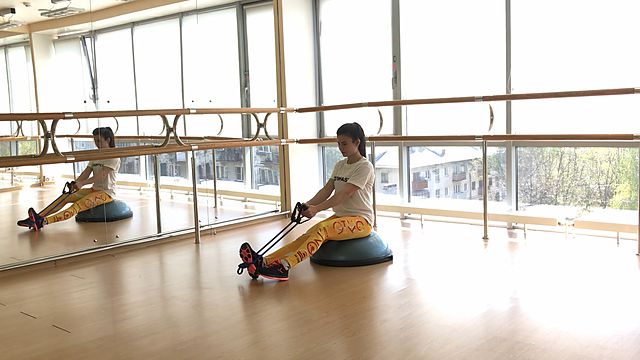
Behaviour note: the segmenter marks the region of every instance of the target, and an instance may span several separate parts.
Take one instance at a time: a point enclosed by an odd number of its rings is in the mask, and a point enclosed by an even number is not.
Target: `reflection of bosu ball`
[[[323,243],[310,259],[314,263],[331,266],[357,266],[370,265],[392,260],[394,255],[386,243],[373,230],[370,235],[366,237],[348,240],[334,241],[327,241]]]
[[[115,199],[112,201],[78,213],[75,218],[77,222],[109,222],[116,221],[132,217],[133,213],[129,207],[125,202]]]

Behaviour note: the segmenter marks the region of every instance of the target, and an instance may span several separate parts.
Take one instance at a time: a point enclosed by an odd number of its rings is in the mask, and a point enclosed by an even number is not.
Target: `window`
[[[604,6],[599,2],[542,0],[533,2],[512,1],[512,39],[512,56],[513,66],[512,75],[514,92],[518,93],[609,88],[635,87],[640,81],[640,74],[637,70],[637,65],[640,61],[640,47],[629,45],[637,43],[640,31],[634,24],[640,9],[640,2],[625,0],[615,1],[615,6]],[[515,133],[637,133],[637,120],[640,115],[640,98],[633,96],[606,96],[567,99],[539,102],[513,101],[513,128]],[[595,19],[602,24],[601,30],[593,27]],[[580,16],[575,16],[576,8],[580,9]],[[540,26],[540,18],[544,17],[544,26]]]
[[[95,43],[96,53],[96,66],[98,85],[98,106],[100,111],[136,109],[136,92],[134,80],[134,69],[131,27],[97,34]],[[129,118],[118,118],[119,127],[117,135],[138,135],[138,120],[133,117]],[[103,118],[99,120],[103,126],[114,126],[115,122],[111,119]],[[144,127],[160,120],[154,119],[144,123]],[[157,131],[149,135],[157,135],[162,127],[159,127]]]
[[[224,165],[216,165],[216,167],[217,179],[221,180],[225,180],[227,179],[226,168]]]
[[[617,209],[626,210],[637,209],[638,148],[616,148],[520,147],[518,151],[518,196],[520,208],[552,205],[573,207],[577,209]]]
[[[436,198],[440,198],[440,189],[436,189]]]
[[[277,97],[275,51],[274,45],[275,39],[274,31],[273,8],[271,3],[254,6],[246,7],[247,44],[247,49],[249,62],[248,67],[250,102],[250,107],[277,107]],[[277,135],[277,121],[273,119],[273,114],[267,124],[267,132],[273,136]],[[252,133],[256,132],[256,123],[252,120],[251,125]],[[261,116],[261,122],[264,116]]]
[[[145,109],[182,108],[182,88],[179,25],[178,18],[153,22],[133,27],[133,33],[137,97],[139,110]],[[142,135],[157,135],[163,128],[161,120],[157,115],[153,117],[140,117],[140,122],[145,124],[140,127]]]
[[[53,65],[56,71],[52,71],[58,83],[65,84],[64,91],[51,93],[48,100],[45,104],[47,111],[55,112],[68,111],[96,111],[93,101],[93,94],[91,75],[89,71],[89,62],[83,50],[83,40],[80,38],[70,38],[70,39],[54,41],[55,55]],[[69,122],[60,122],[62,126],[70,124]]]
[[[389,174],[385,172],[384,172],[380,174],[380,182],[384,184],[387,184],[389,181]]]
[[[449,188],[447,187],[446,186],[444,190],[445,196],[446,197],[448,197],[449,193]]]
[[[393,96],[390,79],[392,66],[391,39],[391,6],[388,0],[321,0],[319,4],[319,14],[321,26],[320,39],[320,59],[322,70],[323,105],[382,100],[392,100]],[[341,124],[354,121],[354,117],[361,118],[369,118],[374,121],[360,121],[367,135],[376,132],[377,111],[373,108],[324,112],[325,126],[325,134],[333,135]],[[379,108],[385,118],[383,133],[391,133],[393,121],[392,107]],[[366,17],[362,14],[366,8]]]
[[[503,94],[505,86],[505,2],[501,0],[477,1],[473,0],[443,1],[401,0],[400,5],[400,24],[402,75],[402,99],[458,96],[472,96],[476,94]],[[464,103],[404,107],[408,132],[413,135],[432,134],[474,134],[486,131],[487,123],[476,120],[488,118],[488,105],[484,103]],[[505,105],[494,103],[495,131],[505,131]],[[388,67],[379,73],[388,75]],[[468,29],[473,29],[471,37]]]
[[[241,107],[240,96],[240,81],[236,9],[233,8],[185,16],[182,21],[182,39],[184,91],[184,102],[186,108],[212,108]],[[186,122],[187,134],[194,135],[215,135],[219,131],[220,125],[217,115],[188,115]],[[222,136],[242,137],[242,129],[240,115],[227,114],[223,115],[224,124]]]

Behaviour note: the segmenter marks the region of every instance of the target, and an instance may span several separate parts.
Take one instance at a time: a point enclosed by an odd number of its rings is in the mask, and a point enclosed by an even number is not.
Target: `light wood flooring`
[[[90,249],[128,240],[157,234],[155,193],[150,191],[142,191],[124,188],[118,189],[118,198],[127,203],[134,213],[132,218],[113,222],[101,223],[77,223],[74,218],[47,226],[42,231],[36,232],[16,225],[17,220],[26,218],[29,206],[40,210],[60,196],[63,183],[41,187],[25,187],[21,190],[0,192],[0,233],[0,266]],[[163,232],[188,228],[193,228],[193,204],[190,196],[183,193],[177,193],[172,196],[167,192],[161,192],[161,216]],[[220,206],[216,213],[213,197],[199,197],[199,217],[202,224],[208,224],[263,212],[275,210],[275,205],[258,204],[256,209],[243,209],[242,204],[229,200],[225,200],[226,206]]]
[[[482,227],[458,224],[403,222],[396,219],[380,218],[378,232],[394,250],[394,262],[356,268],[331,268],[305,262],[292,270],[290,281],[251,280],[247,275],[237,276],[238,248],[244,240],[260,247],[288,222],[279,220],[204,236],[199,246],[189,240],[174,242],[44,270],[0,277],[0,358],[7,359],[555,359],[640,359],[640,266],[635,241],[624,240],[616,247],[616,240],[530,231],[525,240],[521,232],[491,227],[489,243],[481,241]],[[296,228],[293,235],[299,234],[310,222]]]

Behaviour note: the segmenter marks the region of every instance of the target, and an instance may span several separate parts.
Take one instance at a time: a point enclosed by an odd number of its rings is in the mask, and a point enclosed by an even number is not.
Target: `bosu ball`
[[[132,217],[133,216],[133,212],[125,202],[115,199],[112,201],[81,212],[77,214],[75,218],[77,222],[109,222],[116,221]]]
[[[376,232],[372,231],[369,236],[355,239],[336,241],[325,241],[319,248],[310,258],[311,262],[322,265],[333,266],[357,266],[370,265],[392,260],[393,254],[387,243],[382,240]]]

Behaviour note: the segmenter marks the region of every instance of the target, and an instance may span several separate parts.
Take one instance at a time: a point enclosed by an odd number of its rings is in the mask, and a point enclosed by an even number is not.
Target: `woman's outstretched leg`
[[[249,269],[250,274],[254,279],[258,275],[271,279],[280,280],[288,280],[288,270],[308,258],[315,253],[324,242],[328,240],[348,240],[368,236],[372,229],[369,223],[363,218],[359,216],[353,216],[337,217],[333,216],[313,226],[304,234],[299,237],[295,240],[272,253],[259,259],[255,264],[248,264],[248,266],[254,265],[254,267]],[[250,258],[254,258],[258,255],[251,249],[250,245],[246,243],[241,246],[241,258],[244,250],[246,254],[251,254]],[[246,262],[244,256],[242,260]]]

